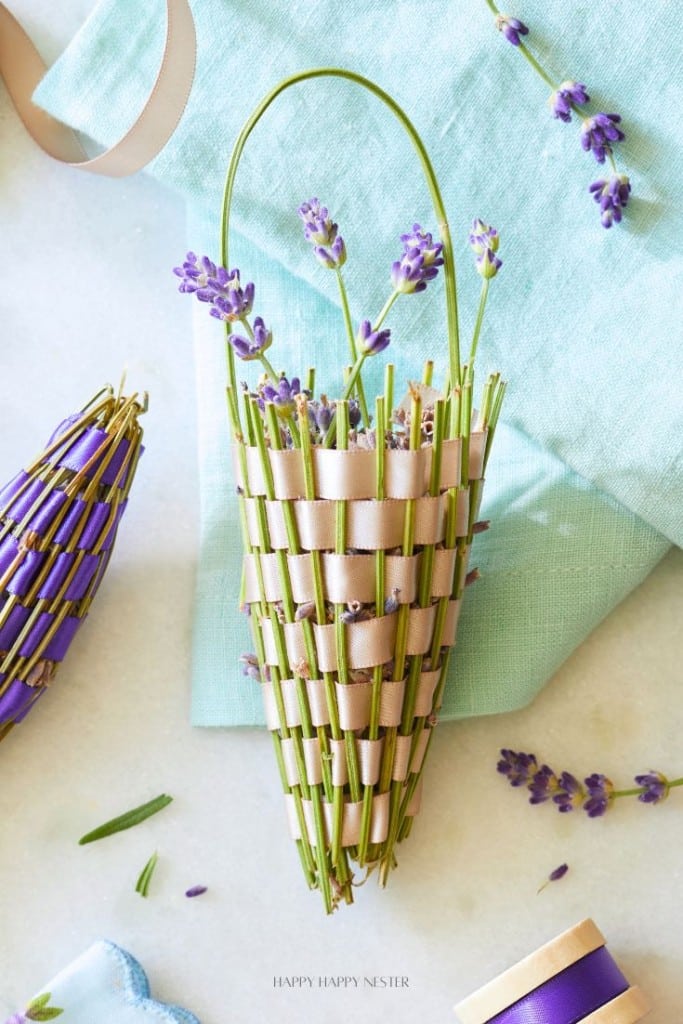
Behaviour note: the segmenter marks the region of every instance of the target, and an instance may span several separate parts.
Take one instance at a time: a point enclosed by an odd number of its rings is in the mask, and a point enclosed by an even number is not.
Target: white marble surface
[[[185,249],[184,210],[177,200],[143,177],[127,181],[98,180],[56,165],[36,151],[0,94],[0,220],[4,245],[0,308],[3,337],[0,361],[0,478],[10,477],[38,449],[56,422],[127,365],[130,385],[151,392],[145,455],[112,565],[92,615],[47,698],[0,749],[0,1017],[16,1008],[66,962],[101,935],[124,945],[144,962],[159,998],[186,1004],[207,1024],[352,1020],[450,1021],[452,1004],[534,947],[584,916],[594,916],[628,975],[652,995],[652,1024],[669,1024],[681,1018],[683,793],[654,809],[623,800],[603,821],[558,815],[548,807],[530,808],[494,771],[499,746],[530,750],[577,774],[601,769],[625,786],[633,773],[653,767],[683,775],[681,681],[683,555],[674,550],[646,582],[580,648],[531,707],[517,714],[440,727],[428,769],[424,806],[389,889],[359,888],[356,905],[325,920],[317,896],[304,889],[294,848],[287,837],[270,742],[263,733],[194,730],[188,725],[190,628],[197,543],[195,408],[189,305],[176,302],[168,270]],[[45,0],[22,0],[16,4],[50,58],[91,7],[91,0],[71,0],[57,10]],[[173,806],[140,828],[82,849],[75,842],[87,828],[163,790],[175,795]],[[395,990],[317,989],[297,993],[274,988],[273,976],[358,976],[407,975],[409,987]],[[132,891],[138,872],[155,847],[161,858],[148,901]],[[565,879],[535,894],[545,875],[564,860],[572,867]],[[185,900],[184,889],[199,881],[210,888],[201,899]]]

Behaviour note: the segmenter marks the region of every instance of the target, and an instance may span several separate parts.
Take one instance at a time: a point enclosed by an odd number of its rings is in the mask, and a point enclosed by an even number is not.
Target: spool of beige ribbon
[[[196,52],[196,37],[193,17],[187,0],[167,0],[167,29],[163,58],[151,92],[141,112],[129,130],[116,145],[91,159],[87,157],[76,135],[72,130],[43,111],[32,102],[33,93],[47,68],[31,40],[19,23],[4,4],[0,3],[0,73],[16,109],[28,132],[40,147],[53,158],[88,172],[115,177],[123,177],[139,171],[155,157],[169,140],[184,112],[194,79]]]
[[[630,985],[607,950],[604,937],[592,920],[587,919],[566,931],[515,965],[456,1006],[455,1011],[462,1024],[584,1024],[637,1024],[650,1010],[649,1002],[639,988]]]

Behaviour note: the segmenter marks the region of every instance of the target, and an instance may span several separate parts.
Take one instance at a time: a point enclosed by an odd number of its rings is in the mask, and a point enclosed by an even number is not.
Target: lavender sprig
[[[530,65],[551,89],[549,102],[553,117],[567,124],[572,122],[572,111],[581,118],[580,143],[585,152],[592,153],[598,163],[609,162],[613,173],[608,180],[593,183],[589,188],[601,209],[601,223],[606,229],[620,222],[631,192],[628,176],[619,172],[614,158],[614,147],[625,139],[625,132],[620,128],[621,118],[620,114],[600,112],[591,115],[585,108],[591,101],[585,84],[574,80],[565,80],[558,84],[530,51],[521,38],[529,35],[529,28],[520,20],[501,13],[493,0],[485,0],[494,15],[496,27],[502,34],[525,58]]]
[[[611,780],[602,773],[592,773],[581,782],[571,773],[564,771],[558,775],[546,764],[539,766],[536,755],[505,749],[500,750],[500,759],[497,764],[497,771],[506,776],[510,785],[517,788],[524,787],[530,793],[529,802],[533,805],[548,802],[554,803],[560,813],[568,813],[576,809],[583,809],[590,818],[602,817],[618,798],[637,795],[639,801],[649,804],[661,803],[668,796],[671,789],[683,785],[683,778],[670,780],[661,772],[653,771],[635,776],[636,788],[617,790]]]

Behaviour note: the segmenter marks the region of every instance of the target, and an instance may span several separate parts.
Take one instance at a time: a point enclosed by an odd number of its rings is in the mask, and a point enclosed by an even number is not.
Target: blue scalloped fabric
[[[148,978],[140,963],[129,953],[112,942],[100,940],[64,969],[40,991],[50,991],[50,1005],[63,1008],[64,1012],[57,1020],[62,1024],[201,1024],[196,1016],[182,1007],[163,1003],[152,997]]]

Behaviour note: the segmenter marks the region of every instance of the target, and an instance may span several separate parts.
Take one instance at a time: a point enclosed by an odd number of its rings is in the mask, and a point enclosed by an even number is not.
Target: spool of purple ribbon
[[[456,1006],[456,1011],[462,1024],[635,1024],[649,1011],[649,1004],[640,989],[630,985],[605,946],[605,939],[592,921],[587,919],[551,941]]]

